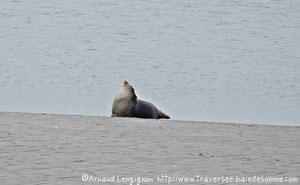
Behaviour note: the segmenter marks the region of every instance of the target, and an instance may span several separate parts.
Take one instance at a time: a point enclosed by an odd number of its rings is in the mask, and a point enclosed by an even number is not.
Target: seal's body
[[[135,117],[142,118],[157,119],[164,118],[169,119],[170,117],[166,114],[159,110],[151,103],[146,101],[140,100],[138,100],[134,89],[127,81],[124,81],[121,87],[119,94],[115,97],[112,108],[112,116],[115,117]]]

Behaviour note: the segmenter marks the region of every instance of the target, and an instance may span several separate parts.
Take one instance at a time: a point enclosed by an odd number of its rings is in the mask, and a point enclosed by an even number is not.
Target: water
[[[25,1],[11,0],[3,0],[0,6],[0,111],[37,112],[110,116],[112,102],[123,80],[129,81],[135,88],[140,98],[151,102],[170,115],[172,119],[273,124],[300,125],[300,2],[295,0],[235,1],[200,1],[142,0],[118,1],[112,0],[100,1],[96,0],[80,1],[73,0],[63,1],[56,0],[50,1],[29,0]]]

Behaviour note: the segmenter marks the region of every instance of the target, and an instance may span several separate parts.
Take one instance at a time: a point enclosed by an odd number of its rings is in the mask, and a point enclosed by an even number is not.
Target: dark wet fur
[[[134,105],[133,113],[134,117],[144,118],[155,119],[165,118],[169,119],[170,117],[161,111],[156,108],[152,103],[145,101],[141,100],[137,100],[137,102],[135,106]]]

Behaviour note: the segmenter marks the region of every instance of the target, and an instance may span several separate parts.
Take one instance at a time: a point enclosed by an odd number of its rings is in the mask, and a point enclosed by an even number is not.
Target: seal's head
[[[135,89],[126,81],[125,80],[122,84],[121,88],[120,89],[120,93],[125,94],[128,96],[132,96],[132,98],[137,98],[137,95]]]
[[[115,98],[113,103],[112,110],[112,116],[121,117],[132,117],[134,116],[133,111],[133,109],[137,102],[137,96],[136,96],[134,88],[126,81],[125,80],[122,84],[122,85],[119,92]]]

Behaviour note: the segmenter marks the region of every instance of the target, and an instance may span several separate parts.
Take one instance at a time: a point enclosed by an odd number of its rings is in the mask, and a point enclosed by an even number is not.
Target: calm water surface
[[[1,0],[0,9],[0,111],[42,112],[49,113],[80,114],[110,116],[112,102],[123,80],[129,81],[137,91],[139,98],[150,101],[167,113],[174,119],[190,120],[300,125],[300,0],[264,0],[222,1],[216,0],[206,1],[192,0],[188,1],[156,0],[137,0],[121,1],[109,0],[65,1],[55,0],[51,1],[29,0],[25,1],[11,0]]]

